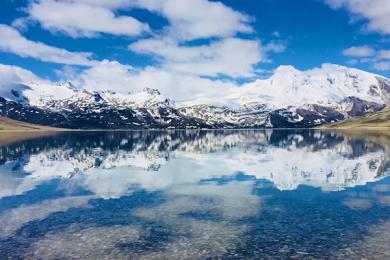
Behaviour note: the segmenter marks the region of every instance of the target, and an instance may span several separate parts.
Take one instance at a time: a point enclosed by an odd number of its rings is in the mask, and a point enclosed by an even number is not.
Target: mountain
[[[184,108],[185,114],[211,122],[218,122],[228,124],[238,122],[247,126],[288,127],[304,127],[313,126],[376,112],[381,110],[390,104],[390,80],[380,76],[359,70],[331,64],[325,64],[320,68],[307,71],[300,71],[291,66],[280,66],[270,78],[253,82],[226,94],[219,102],[223,104],[233,104],[237,109],[233,110],[195,104],[196,105]]]
[[[319,68],[306,71],[300,71],[291,66],[282,66],[276,69],[274,75],[267,79],[260,79],[222,94],[218,100],[195,100],[184,103],[177,103],[161,94],[158,90],[148,88],[127,94],[104,91],[100,92],[77,88],[70,83],[60,84],[56,86],[44,86],[37,84],[16,84],[0,92],[0,115],[25,122],[67,128],[99,128],[107,129],[128,128],[132,129],[147,128],[272,128],[279,127],[283,128],[312,127],[381,111],[390,104],[390,79],[356,69],[330,64],[326,64]]]

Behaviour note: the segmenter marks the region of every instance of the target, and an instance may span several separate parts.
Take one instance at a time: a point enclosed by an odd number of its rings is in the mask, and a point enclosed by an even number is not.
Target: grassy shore
[[[357,138],[364,137],[364,138],[387,147],[390,147],[390,110],[388,109],[377,113],[361,117],[354,118],[339,122],[330,124],[320,127],[320,129],[325,129],[338,132],[351,137],[352,138]]]
[[[353,118],[343,121],[326,125],[321,127],[322,128],[326,128],[349,129],[383,129],[389,131],[390,131],[390,110],[388,109],[377,113],[366,116]]]
[[[47,131],[67,131],[67,129],[63,129],[51,127],[36,125],[18,121],[3,117],[0,116],[0,132],[14,132],[12,133],[19,132],[35,132],[40,131],[38,132]]]
[[[67,131],[67,129],[63,129],[36,125],[18,121],[3,117],[0,116],[0,145],[3,145],[19,141],[21,141],[49,135],[54,135],[60,132]]]

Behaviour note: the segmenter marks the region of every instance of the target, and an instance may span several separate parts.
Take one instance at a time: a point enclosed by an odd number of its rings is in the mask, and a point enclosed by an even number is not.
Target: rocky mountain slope
[[[76,88],[70,83],[53,86],[44,86],[37,84],[15,84],[11,88],[0,90],[0,115],[26,122],[68,128],[102,128],[106,129],[131,128],[216,128],[311,127],[377,112],[387,107],[390,103],[390,80],[380,76],[359,70],[336,65],[328,64],[316,69],[305,71],[300,71],[290,66],[280,66],[272,77],[247,84],[222,94],[218,100],[194,100],[190,102],[176,104],[174,101],[163,95],[157,90],[148,88],[126,94],[109,91],[99,92]]]

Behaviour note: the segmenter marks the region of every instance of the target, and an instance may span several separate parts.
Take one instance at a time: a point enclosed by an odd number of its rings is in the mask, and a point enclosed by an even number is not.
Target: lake
[[[108,132],[74,132],[43,135],[2,143],[0,147],[0,259],[12,258],[47,259],[58,258],[107,259],[136,259],[273,258],[390,259],[390,135],[375,133],[337,132],[313,130],[273,130],[195,131],[130,131]]]

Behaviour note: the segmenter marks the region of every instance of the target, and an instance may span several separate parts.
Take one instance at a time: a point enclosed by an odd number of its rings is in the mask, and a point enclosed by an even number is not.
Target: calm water
[[[182,131],[178,132],[105,132],[67,133],[4,144],[0,148],[0,259],[13,258],[151,259],[198,258],[291,258],[390,259],[390,141],[388,136],[374,135],[355,137],[330,132],[308,131]]]

